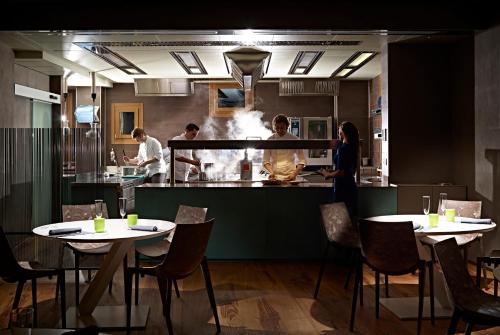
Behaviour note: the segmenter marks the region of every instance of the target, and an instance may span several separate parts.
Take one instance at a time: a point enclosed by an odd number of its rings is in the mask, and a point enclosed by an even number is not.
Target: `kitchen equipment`
[[[333,132],[332,125],[332,117],[289,117],[288,119],[290,123],[288,131],[301,139],[312,139],[331,140]],[[306,166],[331,165],[332,163],[332,150],[328,149],[305,149]]]
[[[122,176],[131,176],[135,174],[135,167],[131,166],[123,166],[121,167],[122,171]]]

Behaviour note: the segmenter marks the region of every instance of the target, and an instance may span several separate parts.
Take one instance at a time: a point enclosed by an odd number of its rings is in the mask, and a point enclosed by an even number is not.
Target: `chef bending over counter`
[[[300,149],[272,149],[264,151],[263,162],[263,166],[269,173],[269,179],[274,179],[284,181],[290,181],[295,180],[297,176],[305,166],[305,161],[304,150]],[[272,122],[274,131],[273,135],[268,138],[268,140],[298,140],[299,138],[287,132],[289,126],[289,122],[286,116],[282,114],[279,114],[274,117]]]

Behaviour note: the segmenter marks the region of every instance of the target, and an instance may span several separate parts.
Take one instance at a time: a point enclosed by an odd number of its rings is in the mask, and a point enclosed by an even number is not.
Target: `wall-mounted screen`
[[[98,114],[99,106],[85,105],[81,105],[76,107],[74,115],[75,115],[75,118],[78,123],[90,123],[99,122]]]

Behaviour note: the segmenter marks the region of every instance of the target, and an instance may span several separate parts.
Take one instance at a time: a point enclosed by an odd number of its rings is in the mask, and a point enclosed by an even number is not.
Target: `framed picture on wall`
[[[143,103],[114,103],[112,106],[112,113],[111,132],[112,136],[111,141],[112,144],[138,144],[131,136],[132,130],[137,127],[143,128]]]
[[[245,90],[236,82],[229,82],[225,83],[209,83],[209,115],[215,117],[232,117],[235,112],[240,111],[248,111],[253,110],[254,102],[254,97],[253,90]]]

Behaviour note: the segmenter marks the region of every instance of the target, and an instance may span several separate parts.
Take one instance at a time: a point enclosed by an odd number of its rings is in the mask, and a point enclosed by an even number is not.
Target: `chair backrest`
[[[62,205],[63,217],[63,222],[74,221],[89,220],[94,218],[95,212],[95,204],[83,204],[81,205]],[[103,217],[108,219],[108,213],[106,203],[103,203]]]
[[[179,205],[175,220],[175,224],[191,224],[203,222],[205,221],[207,210],[207,208],[194,207],[190,206],[183,205]]]
[[[446,200],[445,204],[445,208],[456,209],[456,216],[471,218],[475,218],[477,219],[481,218],[481,213],[482,201],[472,201],[450,200]]]
[[[22,268],[18,263],[13,253],[9,243],[2,227],[0,225],[0,277],[4,280],[8,282],[14,282],[18,281]]]
[[[381,222],[359,219],[359,230],[362,252],[366,262],[373,269],[380,272],[395,275],[408,273],[416,269],[419,263],[419,257],[412,222]]]
[[[182,224],[177,226],[176,230],[167,255],[157,269],[158,277],[166,277],[174,279],[180,279],[186,277],[196,270],[205,255],[210,235],[215,219],[211,219],[205,222],[194,224]]]
[[[463,258],[455,238],[450,238],[433,245],[436,254],[448,287],[456,304],[462,305],[471,299],[475,297],[475,295],[471,293],[477,290],[464,264]]]
[[[343,202],[338,202],[336,203],[331,203],[320,205],[321,216],[323,225],[326,232],[327,237],[330,242],[335,242],[341,245],[349,247],[359,247],[360,245],[358,232],[356,227],[352,222],[349,216],[348,210]]]

